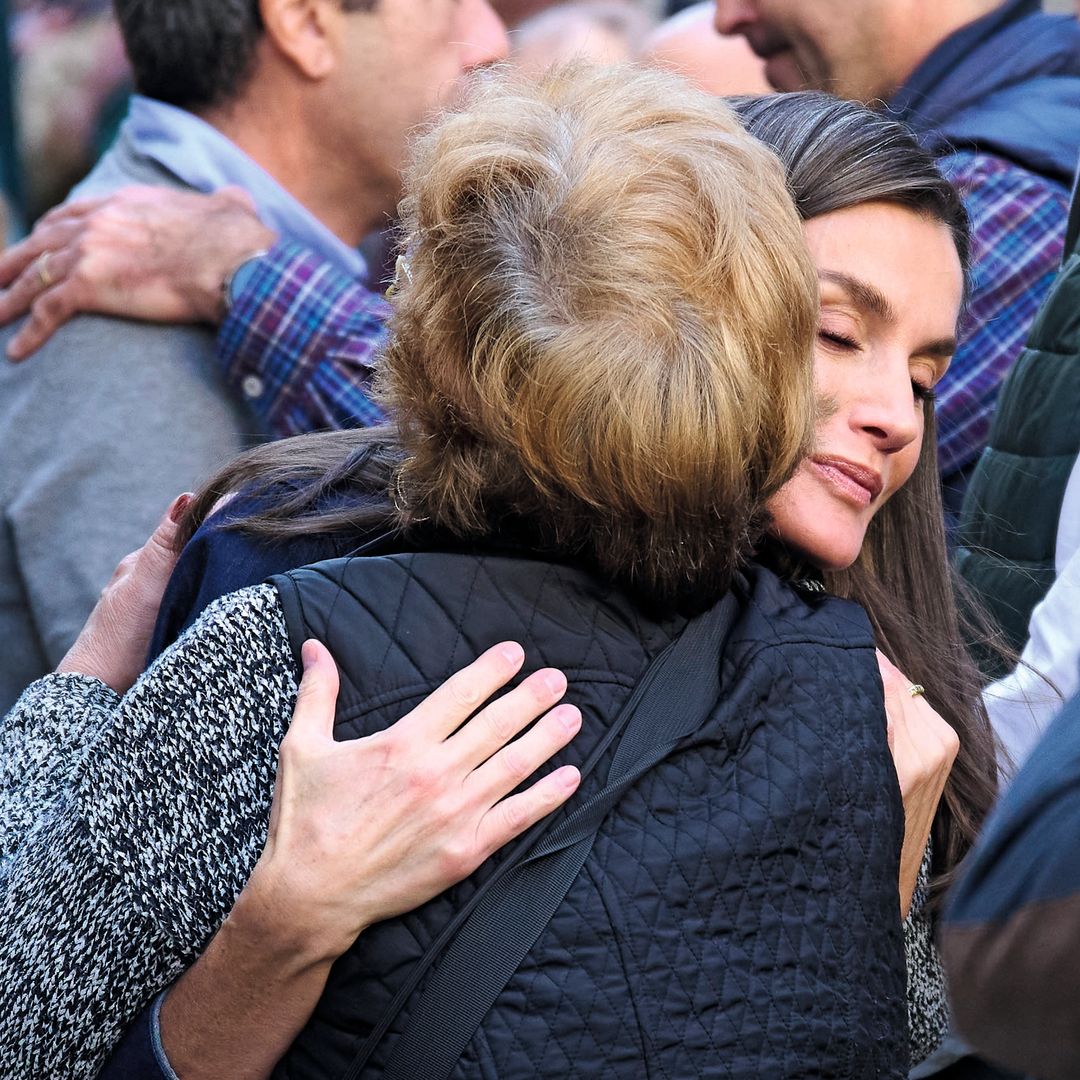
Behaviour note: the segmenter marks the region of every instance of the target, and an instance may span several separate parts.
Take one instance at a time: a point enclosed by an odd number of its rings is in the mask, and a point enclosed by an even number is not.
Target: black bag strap
[[[382,1080],[446,1080],[480,1024],[562,902],[589,855],[602,822],[628,788],[669,753],[678,742],[699,729],[719,697],[719,659],[734,616],[736,600],[731,595],[689,623],[681,634],[652,662],[612,729],[623,731],[605,786],[543,836],[531,838],[531,848],[489,883],[452,940],[382,1074]],[[348,1080],[356,1078],[394,1017],[384,1018],[346,1074]],[[414,987],[434,962],[437,953],[429,950],[408,982]]]

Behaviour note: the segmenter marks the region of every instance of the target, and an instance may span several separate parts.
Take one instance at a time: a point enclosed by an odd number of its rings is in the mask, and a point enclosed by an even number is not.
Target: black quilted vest
[[[1065,490],[1080,449],[1080,196],[1074,196],[1067,239],[1066,261],[1030,331],[1026,347],[1004,383],[986,449],[979,460],[964,499],[956,556],[956,568],[1001,626],[1010,645],[1019,652],[1027,641],[1030,616],[1055,579],[1056,538]],[[990,661],[984,667],[991,678],[1005,673]]]
[[[789,1077],[880,1078],[906,1076],[905,964],[896,888],[904,815],[886,741],[883,703],[870,629],[861,610],[834,598],[800,596],[766,570],[754,568],[737,589],[741,610],[718,662],[723,692],[700,731],[634,785],[605,821],[591,854],[560,908],[469,1043],[453,1076],[491,1080],[594,1078]],[[574,567],[511,557],[413,553],[321,563],[277,578],[295,652],[309,635],[327,642],[343,673],[335,728],[339,738],[360,737],[397,719],[456,669],[498,640],[517,639],[527,649],[527,668],[562,667],[584,718],[582,732],[557,762],[582,762],[652,660],[685,623],[650,619],[621,593]],[[407,916],[373,926],[335,966],[316,1012],[274,1074],[278,1078],[340,1078],[430,941],[487,877],[499,855],[471,878]],[[414,994],[361,1075],[377,1079],[418,998]],[[587,798],[608,771],[603,761],[572,802]]]

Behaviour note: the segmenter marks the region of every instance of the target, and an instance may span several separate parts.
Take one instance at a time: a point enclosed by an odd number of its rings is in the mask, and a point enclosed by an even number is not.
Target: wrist
[[[57,674],[80,675],[98,680],[120,695],[124,695],[138,677],[116,662],[115,657],[110,657],[108,649],[98,648],[93,636],[86,637],[80,636],[54,669]]]
[[[252,938],[263,952],[271,952],[295,973],[323,965],[328,967],[346,952],[366,925],[344,919],[315,895],[287,875],[279,874],[273,866],[257,864],[248,883],[240,895],[226,922],[232,933]]]
[[[232,305],[232,285],[238,271],[252,260],[266,255],[279,237],[274,231],[267,228],[256,218],[250,218],[240,235],[221,249],[221,257],[209,271],[196,300],[203,320],[219,326],[224,320]]]

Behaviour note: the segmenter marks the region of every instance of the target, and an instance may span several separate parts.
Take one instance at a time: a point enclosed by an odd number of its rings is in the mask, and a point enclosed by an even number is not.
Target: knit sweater
[[[265,841],[279,743],[289,723],[298,686],[278,594],[271,586],[256,586],[217,601],[122,699],[98,681],[78,675],[50,675],[30,687],[0,727],[0,1076],[92,1078],[135,1015],[199,956],[247,881]],[[913,1010],[913,1057],[916,1061],[937,1043],[944,1014],[944,988],[922,906],[908,919],[909,1002]]]

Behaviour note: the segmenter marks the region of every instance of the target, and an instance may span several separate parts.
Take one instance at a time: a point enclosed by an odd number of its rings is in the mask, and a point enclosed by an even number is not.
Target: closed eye
[[[860,347],[858,342],[854,339],[842,334],[821,329],[818,335],[820,339],[838,348],[852,350],[856,350]]]

